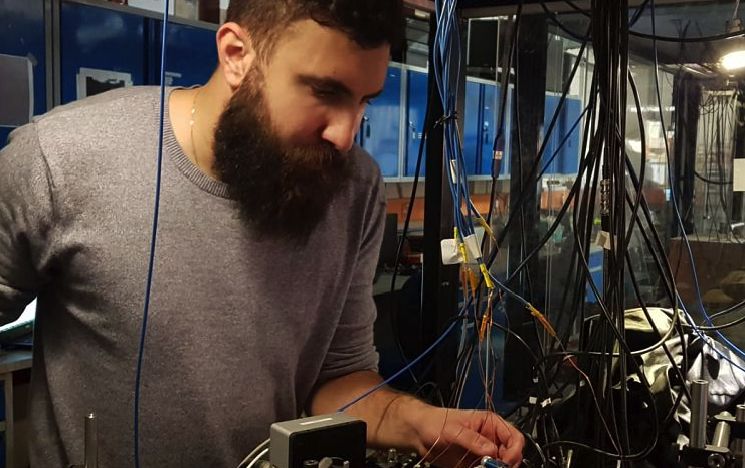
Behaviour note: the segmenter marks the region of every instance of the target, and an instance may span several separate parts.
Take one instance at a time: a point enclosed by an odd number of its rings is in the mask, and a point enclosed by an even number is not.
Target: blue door
[[[166,75],[166,85],[181,86],[191,86],[207,82],[217,66],[217,56],[214,30],[169,22],[167,31],[168,39],[166,43],[167,48],[165,69]],[[160,85],[161,50],[162,44],[162,20],[149,19],[148,49],[149,53],[148,84]]]
[[[590,276],[587,278],[586,295],[585,300],[589,303],[597,303],[597,299],[589,283],[591,281],[593,282],[598,291],[602,294],[603,290],[603,274],[604,252],[601,248],[597,247],[591,248],[588,260],[588,264],[590,272]]]
[[[44,3],[40,0],[35,1],[23,0],[5,0],[0,3],[0,53],[10,57],[1,58],[17,66],[30,67],[32,81],[28,90],[30,101],[26,101],[25,96],[22,102],[17,103],[18,108],[16,113],[26,115],[30,114],[37,115],[44,113],[47,107],[45,80],[45,53]],[[24,123],[28,118],[21,121],[10,115],[6,115],[0,122],[0,149],[5,145],[8,134],[17,126]],[[9,105],[6,102],[0,105]],[[24,79],[25,75],[18,78]]]
[[[401,109],[401,69],[396,66],[389,66],[383,93],[375,99],[367,107],[361,123],[361,127],[358,136],[358,141],[363,148],[372,155],[379,164],[383,177],[398,177],[399,150]]]
[[[467,80],[465,90],[464,116],[462,120],[463,157],[468,175],[473,175],[478,173],[477,166],[481,149],[481,143],[480,138],[483,121],[483,108],[482,101],[483,85],[475,81]]]
[[[547,174],[555,174],[559,172],[559,168],[560,154],[557,153],[557,143],[561,141],[561,131],[562,127],[561,123],[562,119],[560,114],[550,134],[548,133],[550,124],[557,110],[559,101],[559,96],[547,94],[545,100],[544,116],[543,135],[543,140],[546,140],[544,152],[541,156],[541,168],[544,168],[548,163],[548,169],[544,172]]]
[[[482,124],[480,130],[481,150],[478,174],[486,175],[492,175],[494,150],[494,139],[496,138],[498,130],[498,115],[500,110],[502,95],[500,86],[493,84],[483,84],[482,117]],[[503,157],[501,163],[499,175],[504,175],[508,173],[509,131],[509,127],[505,121],[503,136],[504,145],[503,150]],[[510,110],[508,101],[505,110],[505,120],[509,114]]]
[[[405,177],[414,177],[420,143],[422,139],[422,133],[424,129],[425,116],[428,93],[428,77],[426,72],[412,70],[408,70],[407,75],[406,98],[407,107],[406,118],[406,129],[405,133],[406,137],[405,172]],[[426,146],[422,154],[422,160],[419,175],[423,177],[426,158]]]
[[[135,15],[99,7],[63,2],[61,8],[60,54],[61,58],[61,102],[65,103],[76,100],[80,96],[97,94],[109,89],[131,85],[141,85],[146,83],[146,65],[145,18]]]
[[[559,171],[563,174],[577,174],[579,165],[582,125],[581,121],[575,126],[582,113],[582,105],[579,99],[575,98],[567,98],[564,104],[561,122],[561,142],[566,136],[566,140],[560,151],[560,164]]]
[[[481,137],[482,145],[481,157],[479,165],[479,174],[492,176],[494,149],[494,141],[499,130],[502,94],[500,85],[488,84],[484,84],[483,101],[483,124],[481,128],[482,133]],[[505,175],[509,174],[509,164],[511,137],[510,131],[511,99],[511,95],[512,89],[505,105],[504,121],[502,135],[502,143],[501,147],[503,154],[500,166],[499,175]]]
[[[498,93],[499,98],[497,103],[495,125],[502,125],[502,146],[503,156],[500,171],[500,175],[510,175],[511,148],[512,134],[511,129],[513,96],[514,98],[513,88],[508,87],[507,99],[505,103],[504,115],[500,117],[505,121],[501,122],[499,114],[500,114],[502,102],[501,101],[503,97],[500,90]],[[500,129],[498,127],[495,132]]]

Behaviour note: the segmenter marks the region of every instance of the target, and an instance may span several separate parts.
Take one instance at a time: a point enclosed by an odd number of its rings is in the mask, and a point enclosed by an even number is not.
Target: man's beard
[[[214,152],[216,173],[228,186],[231,197],[238,203],[242,218],[259,238],[284,238],[304,243],[327,212],[332,201],[348,181],[350,173],[349,157],[325,142],[314,146],[295,146],[285,143],[272,129],[267,106],[261,89],[263,81],[260,71],[254,69],[231,98],[216,127]]]

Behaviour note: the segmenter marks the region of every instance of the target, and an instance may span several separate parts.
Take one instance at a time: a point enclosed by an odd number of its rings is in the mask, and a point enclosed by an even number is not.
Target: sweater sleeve
[[[353,276],[342,313],[319,377],[318,383],[320,383],[358,371],[369,370],[377,371],[378,355],[373,342],[373,330],[376,317],[376,308],[373,298],[373,282],[383,235],[385,215],[385,203],[382,179],[379,178],[370,194],[365,215],[363,234]]]
[[[28,124],[11,133],[8,145],[0,151],[0,323],[8,323],[18,318],[25,306],[35,298],[44,281],[43,266],[48,236],[52,226],[53,214],[52,203],[53,189],[48,167],[40,146],[35,124]]]

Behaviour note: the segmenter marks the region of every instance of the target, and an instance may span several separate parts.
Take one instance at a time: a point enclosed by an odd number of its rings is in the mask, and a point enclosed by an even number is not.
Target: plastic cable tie
[[[457,118],[457,111],[455,111],[449,114],[446,114],[440,117],[436,122],[436,124],[441,125],[448,121],[449,120],[456,120]]]

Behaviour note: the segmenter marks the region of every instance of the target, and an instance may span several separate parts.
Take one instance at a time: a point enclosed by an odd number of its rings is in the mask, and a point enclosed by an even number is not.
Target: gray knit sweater
[[[141,385],[140,450],[142,467],[234,467],[257,443],[267,437],[270,422],[298,417],[318,383],[353,371],[377,368],[372,332],[376,309],[372,300],[372,282],[381,237],[385,202],[379,170],[372,159],[358,148],[353,151],[353,180],[337,199],[306,247],[278,241],[257,242],[247,233],[224,184],[210,179],[191,163],[177,143],[166,114],[162,186],[153,283]],[[62,467],[83,462],[83,417],[93,411],[99,418],[100,466],[106,468],[133,466],[133,446],[135,373],[144,302],[155,193],[159,113],[158,88],[133,88],[114,91],[59,108],[12,133],[10,144],[0,153],[0,321],[11,322],[36,295],[38,303],[31,391],[31,467]]]

